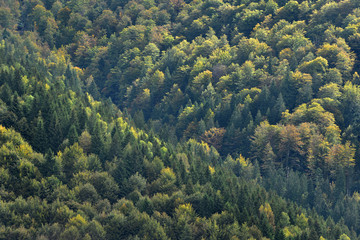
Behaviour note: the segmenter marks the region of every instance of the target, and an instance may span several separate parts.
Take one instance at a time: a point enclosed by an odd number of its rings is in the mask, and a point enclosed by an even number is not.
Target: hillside
[[[357,0],[335,1],[330,0],[304,1],[196,0],[71,1],[39,0],[14,1],[2,0],[0,7],[0,239],[293,239],[357,239],[360,232],[360,131],[359,127],[360,97],[359,77],[360,4]]]

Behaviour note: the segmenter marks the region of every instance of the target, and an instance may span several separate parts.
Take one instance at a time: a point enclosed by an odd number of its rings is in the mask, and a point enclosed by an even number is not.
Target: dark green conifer
[[[274,124],[278,123],[281,119],[282,115],[283,111],[284,113],[286,109],[285,103],[283,99],[282,94],[280,93],[271,111],[269,118],[270,123]]]
[[[69,144],[72,145],[76,142],[78,141],[78,134],[76,129],[75,124],[73,124],[69,127],[71,128],[69,129],[67,138],[69,139]]]
[[[44,125],[44,120],[43,120],[41,112],[39,112],[38,116],[35,122],[35,125],[33,137],[33,144],[35,149],[40,152],[43,153],[48,149],[48,141],[47,136]]]

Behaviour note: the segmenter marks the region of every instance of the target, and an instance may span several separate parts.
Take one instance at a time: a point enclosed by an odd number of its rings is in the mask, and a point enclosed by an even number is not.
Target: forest
[[[360,239],[360,0],[46,0],[0,0],[0,239],[32,239],[36,240],[175,239],[337,240]]]

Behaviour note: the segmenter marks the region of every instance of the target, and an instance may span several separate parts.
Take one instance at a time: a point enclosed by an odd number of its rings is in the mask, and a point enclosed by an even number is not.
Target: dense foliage
[[[1,0],[0,8],[0,239],[282,239],[357,239],[360,229],[360,80],[359,74],[360,38],[360,2],[356,0],[290,0],[169,0],[81,0]]]

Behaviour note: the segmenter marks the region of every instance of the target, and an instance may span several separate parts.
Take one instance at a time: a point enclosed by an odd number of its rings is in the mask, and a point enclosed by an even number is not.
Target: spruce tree
[[[43,120],[41,112],[40,111],[36,120],[35,125],[33,137],[33,144],[35,149],[40,152],[43,153],[48,149],[48,141],[44,125],[44,120]]]
[[[67,137],[69,140],[70,145],[72,145],[76,142],[78,141],[78,134],[76,129],[75,124],[72,124],[70,128],[68,133],[68,137]]]
[[[283,99],[286,105],[291,110],[295,107],[297,92],[297,90],[294,82],[292,78],[292,73],[288,67],[287,70],[283,79],[281,83],[281,92],[283,96]]]
[[[92,152],[100,156],[101,158],[104,148],[105,142],[103,128],[102,130],[101,123],[98,121],[97,121],[94,127],[93,134],[91,140],[91,148]]]
[[[279,122],[281,120],[282,114],[286,109],[285,103],[283,99],[282,94],[280,93],[277,99],[275,104],[272,109],[269,117],[269,121],[271,124],[275,124]]]
[[[53,111],[51,115],[48,131],[50,141],[51,149],[55,151],[57,150],[63,139],[63,133],[61,123],[59,119],[56,111]]]
[[[7,83],[6,83],[2,85],[0,93],[0,97],[2,101],[9,105],[10,105],[13,93],[12,92],[12,91]]]

